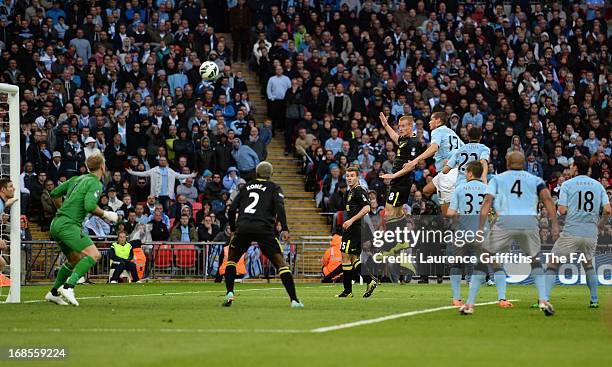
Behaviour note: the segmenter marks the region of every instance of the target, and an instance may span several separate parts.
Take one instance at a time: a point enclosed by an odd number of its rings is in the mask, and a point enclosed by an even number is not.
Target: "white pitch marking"
[[[341,324],[317,328],[310,330],[313,333],[322,333],[355,327],[371,324],[383,322],[396,319],[418,315],[457,308],[457,306],[444,306],[440,307],[412,311],[389,315],[380,317]],[[499,301],[492,301],[490,302],[478,303],[474,306],[481,306],[495,304]],[[512,301],[519,301],[517,300],[509,300]]]
[[[198,328],[194,329],[182,328],[169,328],[159,329],[137,328],[106,328],[74,329],[66,330],[59,328],[36,329],[26,328],[13,328],[8,330],[12,332],[33,333],[38,332],[61,333],[65,331],[75,332],[96,333],[118,333],[123,332],[146,333],[154,332],[169,333],[322,333],[377,323],[406,317],[459,308],[456,306],[444,306],[440,307],[411,311],[403,313],[389,315],[376,318],[312,329],[311,330],[297,329],[228,329],[218,328],[204,329]],[[498,301],[476,303],[475,306],[481,306],[497,304]],[[264,290],[266,289],[248,289],[242,291],[251,291]],[[517,302],[521,300],[515,299],[508,301]],[[187,292],[187,294],[195,292]]]
[[[22,328],[13,328],[8,330],[10,332],[21,333],[38,333],[42,332],[51,333],[59,333],[68,332],[72,333],[76,332],[91,333],[121,333],[125,332],[130,333],[151,333],[155,332],[166,333],[305,333],[309,332],[308,330],[292,329],[234,329],[228,328],[224,329],[220,328],[214,328],[208,329],[196,328],[192,329],[186,328],[164,328],[160,329],[142,328],[81,328],[73,329],[51,328],[42,329]]]
[[[92,296],[81,297],[77,297],[78,300],[90,300],[94,299],[117,298],[147,297],[157,296],[180,295],[195,294],[214,293],[218,293],[222,294],[223,290],[206,290],[204,291],[197,291],[175,292],[153,293],[138,294],[118,295]],[[240,295],[240,292],[266,291],[271,290],[284,290],[284,287],[273,287],[271,288],[264,288],[242,289],[238,289],[234,292]],[[300,288],[300,291],[311,289],[328,288],[332,286],[325,285],[323,286],[318,286],[306,287]],[[47,301],[43,299],[38,299],[36,300],[30,300],[24,301],[21,303],[41,303]]]

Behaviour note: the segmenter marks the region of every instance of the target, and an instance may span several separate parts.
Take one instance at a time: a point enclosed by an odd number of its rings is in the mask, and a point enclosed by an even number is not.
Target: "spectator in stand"
[[[250,55],[248,54],[250,27],[252,26],[251,11],[246,3],[246,0],[238,0],[238,5],[230,9],[229,16],[229,21],[232,34],[233,44],[233,54],[235,63],[239,61],[245,63]]]
[[[170,208],[169,211],[169,217],[175,219],[177,219],[181,217],[182,211],[185,206],[189,207],[191,210],[191,204],[187,199],[185,195],[180,194],[176,196],[176,200]]]
[[[147,218],[147,222],[153,221],[155,212],[158,211],[162,214],[162,220],[167,227],[170,228],[170,217],[163,211],[163,207],[161,203],[157,202],[156,203],[154,198],[152,198],[154,203],[153,205],[153,209],[150,210],[150,213]]]
[[[259,129],[254,126],[249,128],[250,132],[246,141],[246,145],[252,149],[256,153],[259,160],[260,161],[266,160],[268,154],[266,145],[261,138],[259,134]]]
[[[181,179],[192,178],[196,176],[196,172],[189,174],[182,174],[175,172],[172,168],[168,167],[168,161],[166,157],[160,157],[158,161],[159,165],[147,171],[141,172],[134,171],[128,168],[125,172],[140,177],[150,177],[151,195],[157,198],[157,199],[164,207],[164,211],[167,211],[168,207],[169,201],[175,197],[174,187],[177,179]]]
[[[344,92],[344,87],[342,83],[338,83],[335,87],[334,94],[329,96],[329,99],[327,105],[327,113],[331,114],[334,118],[336,125],[345,127],[348,123],[350,118],[352,108],[352,104],[350,99]]]
[[[55,216],[57,209],[53,200],[50,195],[50,193],[55,187],[55,183],[51,180],[47,180],[45,183],[44,189],[41,195],[41,203],[42,207],[41,220],[41,230],[48,232],[51,221]]]
[[[112,211],[116,212],[123,204],[123,202],[118,198],[116,189],[112,186],[108,191],[108,200],[107,204],[111,209]]]
[[[210,202],[221,199],[221,193],[223,189],[221,178],[220,174],[214,173],[210,182],[208,182],[203,192],[205,201]]]
[[[214,224],[211,216],[207,214],[203,219],[201,223],[199,224],[197,229],[199,241],[206,242],[214,241],[220,229]]]
[[[335,155],[341,150],[343,142],[343,139],[339,137],[338,129],[336,128],[332,128],[331,131],[331,136],[326,140],[324,145],[326,150],[331,151],[333,155]]]
[[[536,155],[532,152],[528,154],[527,159],[525,163],[525,170],[530,173],[536,176],[541,177],[542,177],[544,173],[542,167],[542,165],[536,159]]]
[[[462,120],[462,125],[465,126],[471,125],[475,127],[481,128],[483,124],[483,118],[482,114],[478,110],[477,103],[471,103],[469,107],[469,111],[464,114]]]
[[[228,170],[227,174],[223,177],[223,189],[230,193],[230,194],[235,191],[240,183],[241,180],[239,174],[238,169],[234,167],[230,167]]]
[[[194,242],[198,241],[198,232],[194,226],[190,224],[190,217],[184,214],[180,216],[179,223],[175,224],[170,235],[170,241],[175,242]]]
[[[170,238],[170,233],[167,225],[162,219],[162,210],[156,209],[152,215],[153,219],[149,223],[151,224],[151,228],[150,232],[152,241],[166,241]]]
[[[248,146],[243,144],[239,138],[235,138],[232,142],[232,148],[231,154],[234,160],[242,178],[244,178],[247,182],[255,178],[255,167],[259,164],[260,160],[256,152]]]
[[[283,74],[283,68],[279,65],[274,68],[275,74],[268,79],[267,84],[266,91],[268,102],[268,115],[271,117],[274,129],[283,129],[284,126],[286,107],[284,98],[288,89],[291,88],[291,80]]]
[[[323,181],[322,191],[323,205],[324,210],[327,210],[328,206],[329,198],[339,187],[338,185],[342,182],[345,182],[345,180],[341,174],[340,169],[338,165],[334,163],[330,167],[330,173]]]
[[[304,104],[305,100],[303,91],[297,78],[293,78],[291,81],[291,88],[287,89],[284,98],[286,105],[286,109],[285,130],[284,134],[285,140],[285,156],[293,152],[293,138],[295,134],[295,130],[298,123],[304,116]]]
[[[195,202],[198,198],[198,192],[196,188],[193,184],[194,183],[194,179],[190,177],[185,179],[184,183],[180,184],[177,188],[177,195],[182,195],[186,197],[187,201],[191,203]]]
[[[108,147],[124,145],[126,154],[109,160],[120,179],[105,188],[114,187],[121,197],[125,191],[123,177],[128,157],[137,155],[139,162],[128,169],[137,172],[149,172],[160,165],[162,173],[171,168],[182,174],[188,169],[223,176],[232,165],[248,174],[252,160],[245,167],[232,156],[234,137],[247,146],[250,131],[236,135],[227,128],[239,111],[244,110],[243,120],[260,128],[259,137],[267,146],[275,129],[283,127],[288,113],[284,96],[294,80],[302,91],[304,116],[295,124],[319,140],[321,146],[305,146],[309,159],[306,182],[310,188],[318,187],[334,163],[342,168],[352,161],[347,154],[338,154],[346,140],[354,155],[363,144],[370,144],[369,154],[383,163],[381,170],[388,172],[397,150],[376,119],[381,111],[393,117],[391,123],[407,113],[415,118],[413,130],[423,145],[429,144],[431,132],[427,123],[432,112],[445,112],[451,119],[444,122],[463,139],[469,126],[483,126],[482,143],[492,148],[490,174],[504,172],[507,149],[532,153],[549,185],[558,185],[556,163],[566,168],[577,155],[589,156],[592,176],[605,182],[610,171],[610,131],[612,91],[609,67],[610,55],[603,1],[555,2],[549,8],[537,4],[534,12],[524,0],[519,7],[505,7],[497,1],[479,5],[432,1],[354,1],[297,3],[292,6],[267,6],[263,1],[247,2],[250,15],[249,33],[233,39],[235,46],[253,45],[252,64],[267,100],[270,123],[255,121],[243,78],[231,67],[231,54],[225,46],[228,40],[215,31],[236,32],[244,26],[246,8],[236,2],[154,1],[146,8],[143,2],[128,2],[123,12],[115,10],[94,16],[78,17],[89,12],[89,2],[72,1],[65,11],[48,1],[28,7],[1,5],[5,12],[0,18],[0,37],[5,50],[0,65],[0,81],[19,86],[23,172],[44,173],[56,184],[74,175],[85,173],[82,163],[88,153],[87,139],[92,136],[99,151],[113,153]],[[164,174],[151,177],[150,193],[166,204],[174,197],[175,179]],[[414,168],[417,193],[436,173],[430,158]],[[197,70],[204,59],[218,63],[223,75],[215,81],[202,81]],[[187,148],[187,165],[179,165],[183,148]],[[203,193],[207,178],[200,178],[195,186]],[[244,58],[243,48],[238,46],[232,57]],[[114,144],[115,134],[121,135],[120,144]],[[28,162],[33,164],[33,172],[24,169]],[[414,201],[414,192],[406,201]]]
[[[298,136],[294,144],[297,155],[306,160],[307,156],[306,150],[312,146],[313,139],[316,137],[312,134],[307,133],[306,128],[300,128],[298,132]]]

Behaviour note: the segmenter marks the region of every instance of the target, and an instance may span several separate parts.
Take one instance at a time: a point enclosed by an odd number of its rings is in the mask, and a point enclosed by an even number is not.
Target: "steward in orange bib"
[[[341,236],[337,234],[334,234],[331,240],[330,247],[326,250],[322,259],[322,270],[323,276],[322,283],[332,283],[342,272],[341,263],[342,265],[342,255],[340,250],[341,242]]]

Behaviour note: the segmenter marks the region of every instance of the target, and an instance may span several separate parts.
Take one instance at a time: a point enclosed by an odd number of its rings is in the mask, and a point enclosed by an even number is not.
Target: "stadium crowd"
[[[244,75],[232,69],[232,62],[247,59],[251,52],[245,52],[251,41],[248,37],[239,38],[252,16],[262,18],[264,8],[250,9],[244,1],[82,1],[4,1],[0,5],[0,81],[20,86],[21,155],[22,159],[21,210],[47,229],[56,210],[49,192],[72,176],[86,173],[85,159],[93,154],[104,153],[108,172],[100,202],[103,209],[116,211],[124,219],[118,228],[93,215],[84,225],[89,233],[102,237],[125,230],[130,234],[141,224],[150,226],[151,240],[210,241],[224,236],[226,203],[241,183],[254,177],[255,166],[265,158],[272,133],[270,124],[255,120]],[[216,62],[221,73],[215,81],[203,81],[198,70],[203,61]],[[227,46],[228,32],[234,33],[234,50]]]
[[[592,177],[600,181],[612,195],[610,130],[612,91],[608,30],[602,1],[572,2],[489,1],[485,2],[400,1],[391,2],[325,1],[318,10],[309,0],[271,8],[274,24],[258,23],[254,26],[259,38],[253,49],[258,69],[264,81],[270,74],[266,92],[272,106],[271,117],[275,123],[283,123],[281,111],[286,111],[286,149],[303,157],[308,189],[317,191],[317,202],[326,212],[335,213],[345,208],[341,193],[345,188],[343,176],[348,165],[358,165],[361,171],[361,184],[371,191],[372,214],[378,214],[383,204],[386,184],[378,176],[391,171],[396,149],[377,119],[382,111],[393,125],[405,113],[414,116],[413,131],[425,147],[430,141],[429,117],[435,112],[445,112],[448,125],[467,143],[467,131],[472,127],[482,128],[482,143],[491,148],[489,176],[506,170],[506,153],[521,150],[527,157],[525,170],[542,177],[556,197],[562,183],[570,177],[569,166],[575,157],[582,155],[590,159]],[[429,205],[421,190],[437,173],[431,160],[419,164],[414,172],[412,194],[405,206],[405,213],[436,214],[436,205]],[[542,221],[541,235],[548,244],[551,240],[546,221]],[[288,90],[282,102],[278,100],[280,86]]]
[[[210,240],[224,235],[227,203],[240,183],[253,178],[255,165],[266,158],[266,147],[276,130],[283,130],[287,153],[303,158],[307,189],[316,192],[317,203],[328,213],[343,209],[344,172],[353,163],[360,167],[362,185],[370,190],[373,218],[380,214],[386,184],[378,174],[390,171],[396,150],[377,119],[382,111],[393,125],[402,114],[415,116],[413,131],[425,147],[429,141],[429,116],[434,112],[445,112],[450,126],[466,141],[469,127],[482,127],[483,143],[491,148],[489,175],[505,171],[505,153],[518,150],[527,154],[526,170],[544,178],[554,194],[569,175],[568,166],[574,157],[584,155],[590,157],[593,176],[612,192],[610,127],[612,91],[608,29],[602,0],[531,3],[527,0],[478,2],[318,0],[171,0],[94,1],[4,0],[0,6],[0,81],[20,86],[20,113],[23,169],[21,210],[47,227],[55,212],[48,192],[71,176],[85,173],[84,158],[99,151],[105,155],[109,173],[99,203],[123,215],[123,228],[130,232],[140,224],[150,224],[152,240]],[[269,121],[256,121],[247,86],[242,73],[232,70],[232,63],[243,61],[256,71],[268,102]],[[415,214],[436,210],[419,192],[436,173],[431,161],[420,163],[414,173],[414,189],[404,211]],[[213,82],[202,80],[197,69],[205,60],[217,63],[222,74]],[[95,216],[85,225],[92,234],[109,235],[118,230]],[[223,34],[232,32],[233,48]]]

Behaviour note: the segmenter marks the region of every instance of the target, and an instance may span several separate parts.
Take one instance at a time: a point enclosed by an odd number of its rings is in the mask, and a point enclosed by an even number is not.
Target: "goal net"
[[[19,111],[19,87],[12,85],[0,83],[0,178],[10,179],[14,187],[15,197],[19,198],[20,192],[20,134]],[[21,248],[20,205],[19,201],[1,213],[0,237],[7,246],[0,251],[3,261],[0,261],[0,265],[7,263],[0,271],[0,302],[15,303],[20,303],[21,267]]]

